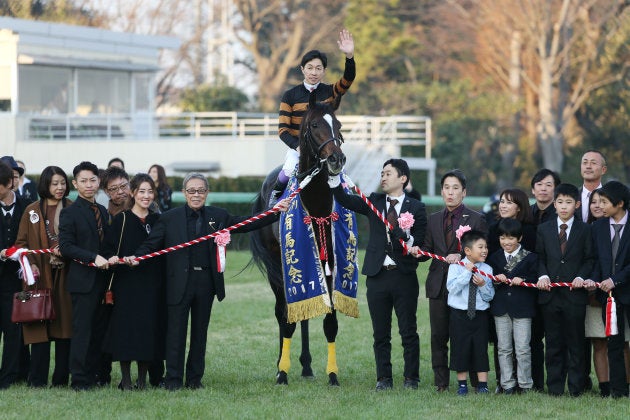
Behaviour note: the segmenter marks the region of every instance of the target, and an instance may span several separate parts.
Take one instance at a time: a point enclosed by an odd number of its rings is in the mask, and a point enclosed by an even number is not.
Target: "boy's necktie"
[[[561,253],[563,255],[564,255],[566,250],[567,236],[567,231],[568,225],[564,224],[560,224],[559,241]]]
[[[615,265],[616,255],[618,251],[620,239],[620,232],[623,227],[623,224],[613,224],[614,234],[612,241],[612,274],[615,274]]]
[[[472,274],[469,283],[468,303],[467,308],[467,315],[470,320],[474,319],[476,314],[476,294],[478,286],[472,282],[473,275]]]

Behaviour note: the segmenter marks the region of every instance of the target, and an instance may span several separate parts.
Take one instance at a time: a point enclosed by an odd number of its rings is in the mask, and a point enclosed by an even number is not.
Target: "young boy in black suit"
[[[536,312],[536,289],[521,286],[522,282],[535,283],[537,279],[537,268],[538,260],[537,255],[524,249],[520,244],[522,237],[522,225],[517,219],[505,218],[500,221],[497,227],[501,249],[490,255],[488,262],[499,282],[495,282],[495,295],[490,304],[490,311],[494,318],[497,335],[497,346],[501,377],[500,382],[505,395],[515,394],[517,385],[521,392],[526,392],[532,389],[531,350],[530,344],[532,319]],[[517,362],[517,374],[515,380],[513,361],[515,354]],[[510,284],[505,283],[508,279],[512,280]]]
[[[588,279],[591,273],[594,261],[594,254],[590,226],[573,217],[580,206],[580,193],[573,184],[561,184],[555,189],[554,204],[558,217],[538,226],[536,252],[539,258],[537,287],[539,291],[538,302],[542,307],[545,329],[547,382],[548,392],[552,395],[563,395],[568,376],[568,387],[570,395],[577,396],[584,392],[585,381],[584,366],[585,362],[584,346],[585,332],[584,328],[586,307],[588,298],[584,285],[584,279]],[[571,282],[571,287],[550,287],[552,282]]]
[[[608,337],[609,384],[600,382],[600,390],[603,396],[609,393],[613,398],[628,397],[628,379],[625,372],[624,359],[624,342],[627,338],[624,333],[626,322],[630,322],[630,232],[627,227],[630,204],[630,192],[626,186],[617,181],[610,181],[598,190],[601,199],[600,203],[604,216],[592,225],[593,244],[595,244],[596,262],[593,270],[592,279],[585,282],[585,286],[591,289],[595,289],[595,281],[600,282],[600,291],[598,296],[603,304],[603,312],[601,316],[605,317],[606,299],[609,292],[615,298],[616,307],[618,334]]]

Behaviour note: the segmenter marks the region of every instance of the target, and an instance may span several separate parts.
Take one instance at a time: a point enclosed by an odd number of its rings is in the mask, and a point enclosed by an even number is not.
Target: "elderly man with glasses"
[[[214,241],[208,240],[166,255],[167,323],[166,372],[165,387],[173,391],[183,388],[198,389],[203,387],[201,380],[204,375],[207,334],[212,306],[215,296],[221,302],[225,296],[224,277],[217,263],[217,247]],[[207,179],[200,173],[192,173],[185,176],[183,190],[186,200],[186,204],[163,213],[146,240],[136,251],[136,255],[143,255],[183,243],[215,232],[246,220],[250,216],[232,216],[225,209],[205,205],[209,190]],[[279,218],[277,213],[234,230],[234,234],[248,232],[273,223]],[[185,364],[186,339],[189,315],[191,318],[190,350]],[[283,200],[276,205],[279,210],[284,211],[288,208],[288,200]],[[136,266],[135,256],[124,258],[129,263]],[[184,383],[184,365],[186,379]]]

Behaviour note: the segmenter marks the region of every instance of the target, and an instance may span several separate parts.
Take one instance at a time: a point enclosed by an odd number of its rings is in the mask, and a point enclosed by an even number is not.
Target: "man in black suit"
[[[214,296],[221,302],[225,296],[223,273],[218,271],[216,254],[217,247],[214,241],[209,240],[166,255],[167,323],[166,374],[165,385],[168,390],[177,390],[183,387],[186,340],[189,314],[191,318],[190,348],[185,366],[186,379],[185,386],[195,390],[203,387],[201,382],[205,369],[205,354],[208,328]],[[146,241],[136,251],[136,255],[143,255],[192,240],[207,235],[245,220],[247,216],[232,216],[225,209],[204,205],[208,194],[208,181],[202,174],[192,173],[185,176],[183,189],[186,199],[186,205],[175,208],[161,215]],[[278,221],[277,214],[244,226],[233,231],[235,233],[248,232]],[[288,200],[283,200],[277,204],[283,212],[288,208]],[[124,257],[129,264],[136,265],[135,256]]]
[[[71,261],[67,278],[67,289],[72,299],[72,322],[73,336],[71,342],[70,358],[71,384],[74,390],[87,390],[95,384],[103,337],[105,333],[102,329],[104,313],[102,302],[106,286],[106,276],[104,272],[108,267],[108,261],[99,254],[107,226],[107,212],[105,208],[94,201],[99,185],[98,168],[90,162],[82,162],[73,169],[73,185],[79,194],[75,202],[61,211],[59,229],[59,248],[63,256]],[[83,264],[94,263],[96,268]]]
[[[18,275],[19,265],[16,261],[8,260],[5,251],[14,244],[17,236],[20,220],[27,204],[14,192],[14,183],[18,181],[14,176],[15,171],[3,159],[0,163],[0,258],[0,325],[3,343],[2,360],[0,367],[0,389],[5,389],[17,381],[20,368],[20,357],[23,347],[22,343],[21,326],[12,322],[11,317],[14,297],[14,293],[22,290],[22,284]]]
[[[455,234],[456,230],[461,226],[470,226],[472,230],[477,230],[487,233],[487,224],[483,215],[467,207],[463,203],[466,193],[467,179],[461,170],[455,169],[444,174],[441,179],[441,194],[445,204],[445,208],[430,215],[428,221],[428,226],[422,250],[446,257],[447,263],[433,259],[430,266],[425,285],[427,298],[429,298],[429,309],[431,333],[431,357],[434,376],[434,384],[439,392],[447,391],[449,385],[450,373],[448,365],[449,319],[449,308],[447,303],[448,293],[446,286],[449,265],[460,261],[462,252]],[[429,257],[421,257],[419,261],[427,261]],[[477,375],[470,375],[472,379]]]
[[[400,333],[404,350],[404,388],[417,389],[419,378],[419,340],[416,315],[419,287],[416,272],[418,261],[413,255],[404,255],[402,246],[398,240],[403,239],[409,247],[422,245],[426,227],[426,211],[423,203],[408,196],[403,190],[409,182],[410,171],[406,161],[399,159],[390,159],[384,163],[381,175],[381,188],[384,193],[372,193],[369,199],[388,219],[394,228],[391,232],[360,197],[347,195],[341,186],[339,176],[331,177],[328,184],[332,187],[335,199],[346,208],[367,216],[370,224],[370,235],[365,257],[362,273],[367,276],[367,297],[374,335],[374,349],[377,377],[376,390],[387,390],[393,387],[391,356],[391,332],[392,310],[396,311]],[[410,214],[415,221],[407,233],[398,227],[397,218],[404,213]]]
[[[542,223],[556,219],[557,215],[553,204],[555,188],[562,182],[557,172],[544,168],[536,172],[531,180],[531,190],[536,202],[531,205],[534,225],[538,226]],[[531,345],[531,359],[532,369],[533,389],[541,392],[544,391],[545,380],[544,375],[544,324],[543,317],[540,306],[536,304],[536,313],[532,320]],[[590,346],[590,339],[587,344]]]
[[[591,290],[595,289],[595,281],[600,282],[600,291],[598,295],[603,307],[602,316],[605,320],[606,300],[608,293],[612,293],[616,304],[618,334],[608,337],[609,386],[611,397],[616,398],[628,396],[628,382],[630,378],[626,377],[624,361],[624,342],[629,337],[624,337],[625,322],[630,322],[630,232],[627,227],[630,204],[630,192],[626,186],[616,181],[610,181],[601,188],[600,194],[604,217],[596,221],[592,226],[593,243],[595,244],[596,261],[591,279],[586,281],[585,285]]]
[[[569,184],[560,184],[555,191],[554,205],[558,216],[556,220],[552,220],[539,225],[537,232],[536,251],[539,257],[538,278],[537,287],[539,291],[538,302],[542,307],[545,329],[547,381],[548,392],[552,395],[562,395],[568,378],[569,393],[573,396],[578,396],[584,391],[585,383],[584,364],[585,316],[588,297],[583,283],[591,274],[594,261],[594,253],[590,226],[580,221],[574,216],[580,205],[580,195],[576,186]],[[568,282],[572,284],[571,288],[565,287],[550,288],[550,282]]]

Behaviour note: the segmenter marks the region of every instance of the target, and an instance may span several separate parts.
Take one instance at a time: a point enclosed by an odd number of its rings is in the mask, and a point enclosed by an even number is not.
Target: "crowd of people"
[[[517,188],[508,188],[500,193],[496,216],[488,226],[486,218],[463,205],[467,183],[465,175],[457,169],[447,173],[441,179],[444,209],[429,216],[425,242],[410,249],[422,259],[429,259],[419,254],[419,250],[445,256],[445,262],[433,258],[426,281],[431,330],[431,358],[437,392],[449,389],[450,370],[457,371],[458,395],[468,395],[467,375],[479,393],[488,393],[488,342],[493,343],[497,387],[495,392],[509,395],[533,390],[563,396],[566,387],[571,396],[577,396],[594,387],[591,378],[591,353],[601,396],[627,397],[630,377],[628,349],[630,314],[630,233],[625,233],[630,205],[630,191],[624,184],[613,180],[602,185],[602,177],[607,172],[606,159],[600,151],[590,149],[581,160],[582,187],[562,182],[558,174],[543,168],[532,176],[531,185],[535,203],[530,206],[527,193]],[[607,337],[605,327],[608,296],[613,297],[619,333]],[[453,232],[462,230],[459,240],[453,239]],[[569,283],[570,287],[558,286],[554,283]],[[494,279],[481,273],[494,274]]]

